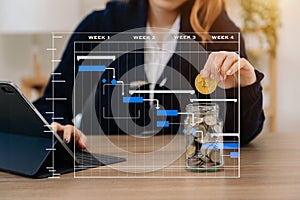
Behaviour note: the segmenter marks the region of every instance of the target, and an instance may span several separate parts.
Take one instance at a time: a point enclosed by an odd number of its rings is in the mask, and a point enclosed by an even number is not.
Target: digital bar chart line
[[[201,133],[201,142],[204,143],[204,134],[202,130],[200,131],[196,131],[196,133]]]
[[[218,102],[237,102],[237,99],[190,99],[191,102],[205,102],[209,101]]]
[[[68,99],[66,98],[46,98],[47,101],[65,101]]]
[[[50,82],[55,83],[65,83],[67,81],[63,80],[53,80]]]
[[[45,130],[44,133],[54,133],[54,131],[50,130]]]
[[[154,102],[155,100],[156,104],[156,109],[158,110],[160,108],[159,105],[159,100],[157,99],[142,99],[145,101]]]
[[[52,117],[52,120],[64,120],[64,118],[62,117]]]
[[[143,103],[143,97],[123,97],[123,103]]]
[[[54,169],[54,167],[46,167],[46,169]]]
[[[157,121],[156,125],[158,128],[169,127],[169,121]]]
[[[61,73],[51,73],[51,75],[61,75]]]
[[[54,48],[48,48],[45,50],[50,51],[56,51],[58,49]]]
[[[54,114],[54,112],[45,112],[45,114]]]
[[[52,61],[50,62],[57,63],[61,62],[61,60],[50,60]]]
[[[121,85],[122,87],[122,95],[123,97],[125,93],[124,90],[124,82],[122,81],[117,81],[117,85]]]
[[[239,152],[230,152],[230,158],[239,158]]]
[[[239,144],[236,142],[231,142],[233,143],[227,142],[221,143],[221,142],[219,143],[206,143],[201,146],[204,148],[212,148],[227,149],[239,149]]]
[[[129,94],[137,94],[135,93],[140,94],[167,94],[165,93],[170,94],[195,94],[195,91],[193,90],[129,90]]]
[[[174,116],[172,117],[177,116],[178,116],[178,110],[157,110],[157,116]]]
[[[180,112],[178,112],[178,115],[192,115],[192,121],[191,125],[194,126],[195,126],[195,124],[194,113]]]
[[[104,72],[106,70],[106,66],[102,65],[81,65],[78,67],[78,71],[81,72]]]
[[[57,149],[53,148],[46,148],[46,151],[55,151]]]
[[[116,58],[116,56],[77,56],[77,59],[78,61],[83,60],[113,60],[113,62]]]
[[[102,94],[105,95],[105,87],[108,86],[114,86],[116,85],[115,84],[106,83],[102,85],[104,86],[101,88],[103,88],[102,92],[103,90]],[[129,86],[131,85],[129,84],[121,83],[123,84],[119,83],[118,82],[124,82],[122,81],[117,81],[117,85],[116,83],[117,86],[120,86],[120,84],[123,88],[122,89],[126,86],[124,85]],[[124,96],[125,94],[125,93],[124,91],[124,95],[121,96]]]
[[[115,70],[115,68],[106,68],[106,70],[112,70],[113,72],[113,78],[115,78],[115,73],[116,75]]]
[[[228,136],[228,137],[232,136],[239,137],[239,133],[212,133],[211,136],[217,136],[215,137],[222,136],[226,136],[224,137]]]
[[[62,39],[64,37],[62,36],[55,36],[55,35],[51,38],[56,39]]]

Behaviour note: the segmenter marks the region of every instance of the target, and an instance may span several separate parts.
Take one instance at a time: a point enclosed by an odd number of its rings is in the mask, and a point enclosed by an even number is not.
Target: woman
[[[105,10],[101,11],[95,11],[83,20],[75,32],[121,32],[140,27],[178,28],[180,32],[193,32],[197,33],[202,44],[211,39],[210,32],[239,32],[239,30],[229,18],[225,10],[224,0],[131,0],[127,3],[113,2],[108,4]],[[264,120],[264,114],[262,108],[262,88],[260,82],[264,76],[253,68],[253,67],[247,60],[243,38],[241,38],[240,57],[234,53],[224,52],[232,50],[230,45],[223,45],[210,43],[209,45],[204,45],[208,50],[213,51],[210,55],[204,67],[201,72],[202,76],[216,79],[220,82],[219,87],[224,88],[226,92],[227,98],[233,97],[236,92],[237,85],[236,76],[240,69],[241,105],[241,144],[247,144],[257,136],[262,129]],[[64,116],[64,120],[58,121],[52,123],[55,131],[60,134],[67,144],[74,135],[77,146],[85,149],[87,140],[85,135],[80,131],[74,128],[71,121],[73,117],[71,104],[73,81],[73,42],[80,39],[78,35],[73,35],[65,51],[61,62],[55,72],[62,73],[63,78],[68,84],[62,87],[54,89],[54,93],[58,96],[65,96],[66,93],[69,101],[55,104],[55,112],[57,115]],[[234,106],[228,104],[226,117],[228,118],[224,128],[226,132],[238,132],[237,123],[231,123],[235,110]],[[52,86],[50,83],[45,92],[44,97],[38,100],[35,104],[43,113],[51,108],[51,104],[44,99],[52,96]],[[163,39],[163,36],[158,35],[157,40],[158,46]],[[169,63],[175,57],[171,56],[169,61],[165,64]],[[50,116],[45,116],[48,121],[51,122]],[[150,59],[145,56],[144,60]]]

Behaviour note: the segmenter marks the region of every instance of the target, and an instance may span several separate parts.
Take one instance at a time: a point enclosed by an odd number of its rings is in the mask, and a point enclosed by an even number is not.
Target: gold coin
[[[213,79],[207,78],[203,78],[201,74],[198,74],[198,75],[195,80],[195,86],[198,91],[203,94],[210,94],[215,91],[215,90],[217,86],[217,81]]]
[[[187,156],[190,158],[195,155],[196,151],[196,146],[193,144],[192,144],[188,146],[186,150]]]

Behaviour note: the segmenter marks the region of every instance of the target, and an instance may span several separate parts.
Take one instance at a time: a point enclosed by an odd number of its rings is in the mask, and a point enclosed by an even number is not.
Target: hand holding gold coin
[[[239,86],[241,87],[245,87],[255,83],[256,79],[256,75],[253,66],[244,58],[240,58],[238,54],[234,52],[228,52],[222,51],[220,52],[214,52],[210,54],[206,63],[203,69],[197,77],[195,83],[196,88],[200,93],[204,94],[208,94],[212,93],[215,89],[216,82],[219,87],[226,89],[234,88]],[[238,85],[238,76],[240,73],[240,82]]]

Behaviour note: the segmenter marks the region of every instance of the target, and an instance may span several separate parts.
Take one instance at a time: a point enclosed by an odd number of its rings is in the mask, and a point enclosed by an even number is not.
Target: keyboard
[[[101,161],[96,158],[95,157],[94,155],[89,152],[80,150],[76,150],[75,155],[75,156],[77,160],[78,162],[79,160],[79,165],[86,167],[94,167],[101,166],[105,165],[105,164],[101,162]]]

